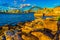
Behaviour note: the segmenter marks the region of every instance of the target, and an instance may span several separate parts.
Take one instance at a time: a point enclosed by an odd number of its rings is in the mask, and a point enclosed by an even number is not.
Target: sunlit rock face
[[[55,7],[57,8],[54,8],[55,13],[60,13],[60,7]]]

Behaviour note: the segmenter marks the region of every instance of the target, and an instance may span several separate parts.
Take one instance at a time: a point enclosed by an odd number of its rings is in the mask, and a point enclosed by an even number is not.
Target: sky
[[[45,8],[45,7],[49,8],[53,8],[57,6],[60,6],[60,0],[0,0],[0,9],[6,9],[11,7],[12,9],[15,8],[23,8],[28,6],[29,7],[37,6],[40,7]]]

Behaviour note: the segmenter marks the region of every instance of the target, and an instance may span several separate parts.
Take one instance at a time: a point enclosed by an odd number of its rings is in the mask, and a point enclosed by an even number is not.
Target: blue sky
[[[0,0],[0,9],[2,7],[4,9],[3,7],[7,8],[8,7],[14,7],[12,8],[17,7],[18,9],[21,5],[22,4],[30,4],[30,6],[38,6],[44,8],[44,7],[51,8],[55,7],[56,6],[60,6],[60,0]]]

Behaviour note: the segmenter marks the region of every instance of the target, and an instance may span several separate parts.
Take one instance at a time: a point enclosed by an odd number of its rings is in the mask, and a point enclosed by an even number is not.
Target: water
[[[4,13],[0,13],[0,26],[3,26],[7,24],[9,25],[13,25],[13,26],[20,22],[24,22],[31,21],[35,20],[34,13],[32,12],[30,13],[23,13],[21,14],[17,13],[19,14],[14,14]],[[54,18],[51,16],[42,16],[42,19],[50,18]]]
[[[53,18],[53,16],[42,16],[42,19],[51,18]]]
[[[25,13],[19,14],[12,14],[4,13],[0,13],[0,26],[6,25],[7,24],[11,25],[15,25],[20,22],[22,22],[31,21],[35,19],[34,14],[35,13],[27,13],[23,14]]]

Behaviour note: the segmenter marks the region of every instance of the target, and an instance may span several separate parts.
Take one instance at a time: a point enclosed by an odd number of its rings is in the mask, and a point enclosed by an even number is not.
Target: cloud
[[[22,0],[24,2],[27,0]]]
[[[37,5],[35,4],[33,5],[31,6],[33,7]]]
[[[60,3],[57,3],[53,5],[57,6],[55,5],[60,5]]]
[[[20,7],[21,8],[32,5],[30,4],[21,4]]]

